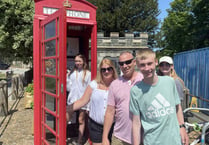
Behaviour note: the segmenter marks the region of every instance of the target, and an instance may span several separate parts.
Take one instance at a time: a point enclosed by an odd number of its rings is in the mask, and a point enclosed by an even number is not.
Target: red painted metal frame
[[[60,49],[62,48],[66,48],[67,29],[66,26],[67,24],[72,25],[70,24],[77,25],[85,25],[89,27],[91,40],[91,67],[92,79],[96,77],[97,67],[97,34],[96,11],[96,7],[84,0],[69,0],[73,7],[65,9],[80,11],[85,11],[90,13],[90,19],[84,19],[68,17],[64,20],[59,23],[60,36],[59,42],[62,42],[59,47],[59,57],[50,57],[46,58],[41,56],[42,51],[41,48],[42,33],[41,30],[41,24],[47,20],[44,19],[56,19],[56,14],[49,15],[43,14],[43,7],[50,7],[60,9],[59,12],[61,17],[65,17],[66,13],[63,7],[63,0],[35,0],[35,9],[33,31],[33,43],[34,49],[33,47],[34,71],[34,144],[36,145],[47,144],[47,142],[41,140],[42,136],[42,124],[45,125],[44,122],[41,122],[42,117],[43,113],[42,109],[46,110],[55,116],[60,119],[59,129],[60,133],[55,135],[59,138],[59,144],[62,145],[67,144],[65,143],[66,133],[66,120],[65,116],[66,110],[66,98],[65,94],[66,90],[66,49]],[[40,71],[45,67],[41,65],[44,64],[44,60],[51,58],[56,59],[59,64],[60,69],[55,69],[59,72],[59,76],[51,76]],[[58,88],[60,96],[48,92],[42,89],[42,85],[45,86],[42,81],[42,78],[49,76],[48,77],[56,78],[56,83],[59,79],[59,84]],[[42,99],[43,94],[48,94],[56,98],[60,98],[59,107],[59,114],[52,112],[40,104],[45,104],[45,100]],[[85,53],[88,59],[88,51],[85,50]],[[85,39],[85,45],[89,44]],[[63,93],[60,92],[63,85]],[[90,36],[81,36],[87,38]]]
[[[97,24],[94,24],[91,35],[92,40],[91,38],[91,77],[93,80],[96,76],[97,68]]]
[[[40,52],[41,52],[40,48],[40,40],[39,42],[40,34],[40,28],[39,30],[40,20],[38,19],[34,19],[33,32],[33,60],[34,74],[33,72],[34,80],[34,143],[38,145],[42,144],[41,143],[41,135],[40,131],[41,125],[40,121],[41,115],[41,109],[40,104],[41,106],[40,100],[41,102],[40,95],[41,97],[40,86],[41,83],[40,78],[41,78],[40,71],[41,73],[40,68],[41,61]]]
[[[65,100],[66,92],[66,80],[64,76],[66,75],[66,35],[67,32],[66,27],[66,12],[65,8],[61,8],[61,9],[44,20],[40,22],[41,28],[44,32],[39,31],[40,44],[38,48],[40,47],[39,52],[38,54],[42,54],[34,57],[40,58],[38,62],[40,62],[35,64],[34,65],[34,70],[36,70],[34,80],[34,82],[38,81],[39,83],[40,84],[35,83],[36,93],[37,91],[39,95],[35,95],[35,99],[34,105],[39,107],[36,109],[35,107],[34,115],[36,119],[37,117],[37,121],[34,125],[39,127],[34,133],[34,138],[35,144],[41,144],[41,142],[48,144],[46,140],[45,139],[45,127],[50,131],[56,136],[56,143],[59,144],[65,144],[66,132],[66,125],[65,114],[66,106],[62,104],[66,104],[66,98]],[[45,33],[44,30],[45,23],[46,24],[54,20],[56,20],[56,27],[58,26],[58,28],[56,28],[56,35],[54,38],[46,40],[46,41],[42,38]],[[53,39],[56,40],[56,56],[49,57],[45,57],[44,50],[43,52],[44,47],[44,43]],[[46,77],[55,78],[56,80],[56,87],[57,89],[56,94],[52,94],[46,91],[45,90],[44,85],[45,87],[45,82],[44,78]],[[56,76],[50,75],[45,74],[45,60],[47,60],[48,59],[56,59]],[[60,108],[56,108],[56,112],[54,112],[50,110],[45,107],[46,102],[45,101],[45,95],[48,94],[51,96],[54,96],[56,99],[56,107]],[[56,118],[56,132],[49,127],[45,124],[45,114],[46,110],[48,112]],[[39,88],[36,86],[40,85],[41,87]],[[37,69],[39,73],[41,74],[37,74]]]

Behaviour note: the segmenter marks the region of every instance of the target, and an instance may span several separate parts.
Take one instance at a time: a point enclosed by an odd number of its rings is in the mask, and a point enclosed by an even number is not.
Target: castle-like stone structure
[[[124,51],[129,51],[135,54],[135,52],[139,49],[144,48],[148,48],[148,34],[146,33],[140,33],[140,36],[136,37],[135,37],[133,33],[125,33],[125,37],[119,37],[119,33],[117,32],[112,32],[110,33],[110,37],[104,37],[104,33],[100,32],[98,32],[97,35],[97,50],[98,60],[97,58],[98,64],[99,64],[104,57],[106,57],[110,58],[114,62],[117,69],[119,72],[118,59],[118,58],[121,52]]]

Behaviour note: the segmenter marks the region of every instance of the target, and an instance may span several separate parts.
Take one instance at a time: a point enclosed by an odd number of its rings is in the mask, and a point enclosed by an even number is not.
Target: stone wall
[[[144,48],[148,48],[147,43],[148,45],[148,34],[146,33],[140,33],[140,36],[135,38],[133,33],[125,33],[125,37],[119,37],[119,33],[117,32],[112,32],[110,33],[110,37],[104,37],[104,33],[100,32],[98,32],[97,35],[97,62],[98,66],[99,64],[104,57],[107,57],[114,61],[114,62],[119,73],[118,58],[121,52],[126,51],[131,51],[134,55],[136,51],[137,52],[138,49]]]

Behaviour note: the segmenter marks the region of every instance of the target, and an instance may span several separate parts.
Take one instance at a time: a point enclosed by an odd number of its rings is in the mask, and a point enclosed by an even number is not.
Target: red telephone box
[[[65,145],[66,143],[66,77],[67,67],[72,67],[74,56],[78,53],[84,53],[91,66],[92,79],[96,76],[97,66],[97,47],[96,49],[97,36],[96,7],[88,2],[84,0],[35,0],[35,9],[33,29],[33,47],[34,69],[34,144],[37,145]]]

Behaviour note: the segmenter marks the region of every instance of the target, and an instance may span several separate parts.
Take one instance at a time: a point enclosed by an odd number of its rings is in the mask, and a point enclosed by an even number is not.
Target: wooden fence
[[[8,99],[15,100],[16,100],[20,97],[23,96],[24,90],[24,79],[23,75],[16,75],[14,76],[13,76],[9,78],[6,79],[8,80],[4,80],[0,81],[0,116],[1,116],[5,115],[4,116],[8,115]]]

